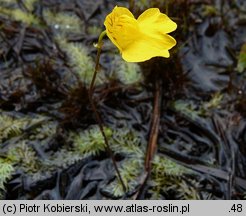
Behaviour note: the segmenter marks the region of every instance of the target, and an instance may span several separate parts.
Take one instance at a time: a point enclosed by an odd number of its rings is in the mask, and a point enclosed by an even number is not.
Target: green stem
[[[106,34],[106,30],[102,32],[99,37],[97,45],[97,51],[96,62],[95,69],[93,75],[92,82],[91,80],[89,91],[89,95],[93,95],[93,90],[96,78],[96,77],[98,70],[99,66],[99,62],[101,51],[103,44],[103,38]]]
[[[103,122],[94,102],[93,97],[94,83],[95,85],[96,76],[98,72],[100,56],[103,43],[102,38],[106,35],[106,31],[103,31],[100,35],[98,40],[97,47],[97,52],[96,63],[94,72],[92,80],[90,84],[89,91],[89,99],[92,109],[95,114],[96,120],[98,122],[101,133],[104,139],[105,144],[110,157],[111,157],[113,164],[120,182],[125,193],[126,191],[127,193],[126,187],[123,180],[121,176],[113,153],[111,149],[106,135],[104,131],[103,124]]]

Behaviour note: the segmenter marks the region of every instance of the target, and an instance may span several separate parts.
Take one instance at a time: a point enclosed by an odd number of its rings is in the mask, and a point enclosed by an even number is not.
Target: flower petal
[[[148,9],[139,16],[137,20],[139,24],[140,28],[140,29],[144,29],[144,31],[149,33],[150,34],[155,34],[159,32],[165,33],[169,33],[173,31],[177,28],[177,24],[171,20],[168,16],[163,13],[162,14],[158,8],[151,8],[149,9]]]
[[[116,6],[113,10],[106,18],[104,24],[106,28],[107,35],[113,43],[115,45],[116,45],[119,50],[122,51],[122,49],[134,40],[138,34],[139,31],[137,22],[132,13],[126,8],[122,7],[118,7]]]
[[[134,18],[133,14],[126,8],[125,7],[121,7],[115,6],[112,12],[111,12],[114,16],[118,16],[117,17],[122,15],[126,15],[130,17]]]
[[[125,49],[122,52],[122,57],[125,61],[130,62],[140,62],[145,61],[157,56],[164,57],[168,58],[170,55],[168,50],[172,48],[172,47],[176,45],[176,43],[175,39],[170,36],[166,34],[162,34],[162,39],[157,39],[153,37],[149,37],[148,35],[144,35],[137,40],[136,40],[130,45]]]

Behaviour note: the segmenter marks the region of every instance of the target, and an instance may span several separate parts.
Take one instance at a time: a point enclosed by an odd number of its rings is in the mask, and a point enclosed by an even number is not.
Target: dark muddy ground
[[[246,34],[246,2],[242,0],[178,0],[130,1],[130,5],[125,1],[94,0],[90,1],[80,0],[21,0],[0,0],[0,156],[0,191],[1,199],[246,199],[246,62],[245,58]],[[121,58],[117,50],[107,38],[105,41],[100,61],[100,71],[96,84],[94,99],[105,126],[105,131],[126,188],[125,193],[115,172],[112,161],[106,148],[88,98],[88,87],[93,73],[96,56],[96,49],[93,45],[104,28],[103,23],[105,17],[115,5],[130,7],[136,17],[148,7],[158,7],[178,23],[178,29],[172,34],[179,44],[172,50],[170,59],[155,58],[140,64],[127,64]],[[148,178],[144,178],[144,163],[148,143],[152,142],[153,118],[154,114],[159,114],[159,128],[153,131],[157,138],[157,147]]]

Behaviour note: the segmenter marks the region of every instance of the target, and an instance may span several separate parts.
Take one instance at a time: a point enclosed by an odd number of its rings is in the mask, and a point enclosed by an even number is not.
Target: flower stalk
[[[89,95],[91,96],[93,95],[93,91],[96,78],[97,73],[99,68],[99,63],[101,51],[103,44],[103,39],[106,34],[106,30],[104,31],[100,34],[100,35],[98,39],[98,43],[96,44],[97,52],[96,60],[95,69],[93,75],[92,80],[90,84],[89,91]]]
[[[89,91],[89,99],[92,109],[94,113],[102,135],[106,146],[107,152],[108,150],[109,155],[112,160],[113,165],[116,171],[117,175],[118,178],[121,183],[123,190],[125,193],[127,192],[125,184],[122,178],[113,153],[111,149],[106,135],[104,130],[103,123],[103,122],[99,113],[97,110],[95,103],[93,99],[93,95],[95,82],[99,67],[99,62],[102,48],[103,44],[103,39],[106,34],[106,31],[103,31],[100,35],[96,46],[97,48],[97,52],[95,68],[92,80],[90,84]]]

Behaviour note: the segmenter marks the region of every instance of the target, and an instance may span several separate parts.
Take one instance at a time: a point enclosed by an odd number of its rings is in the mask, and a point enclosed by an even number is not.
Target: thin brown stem
[[[91,84],[90,82],[89,95],[91,95],[92,97],[93,93],[94,87],[96,79],[97,74],[99,67],[99,62],[101,51],[101,47],[97,49],[98,51],[97,50],[96,63],[95,68],[92,79]]]
[[[121,182],[122,187],[125,193],[127,190],[120,173],[117,165],[116,162],[114,155],[111,149],[107,138],[105,134],[103,126],[103,122],[98,111],[97,110],[95,103],[94,103],[92,95],[89,95],[89,99],[92,109],[95,114],[96,120],[98,124],[102,135],[108,152],[111,159],[112,159],[113,165],[115,169],[120,182]]]
[[[99,113],[97,110],[95,103],[93,99],[93,95],[95,82],[96,80],[96,76],[98,72],[99,66],[99,61],[101,52],[102,44],[102,39],[106,33],[107,32],[103,32],[100,36],[98,41],[97,48],[97,52],[96,63],[94,72],[92,80],[90,84],[89,91],[89,99],[92,109],[95,114],[96,120],[99,126],[100,131],[102,135],[108,152],[111,159],[119,180],[125,193],[127,192],[126,187],[119,171],[114,155],[111,149],[106,135],[104,131],[103,124],[103,122]]]

